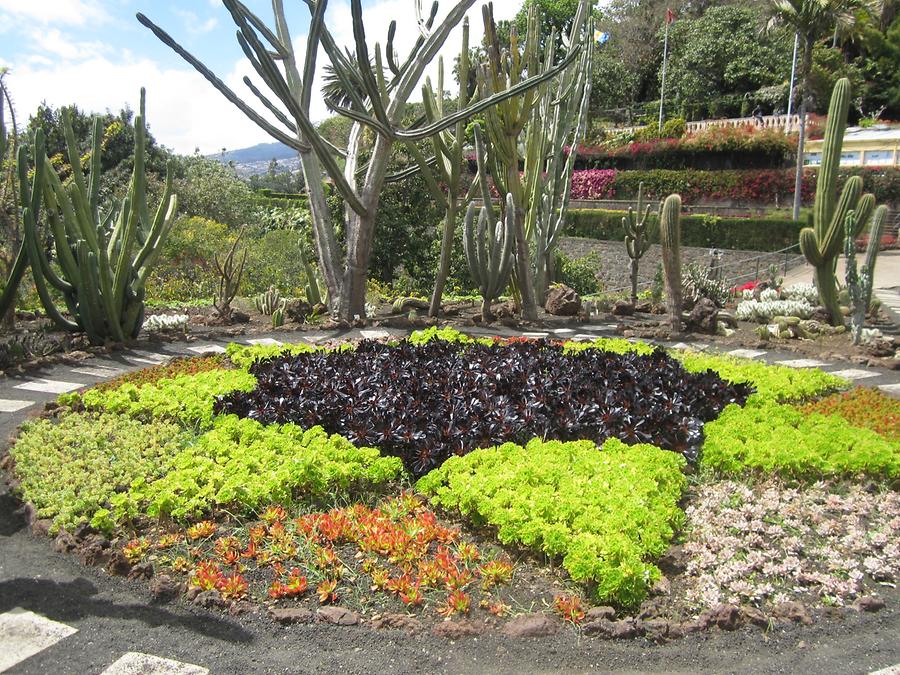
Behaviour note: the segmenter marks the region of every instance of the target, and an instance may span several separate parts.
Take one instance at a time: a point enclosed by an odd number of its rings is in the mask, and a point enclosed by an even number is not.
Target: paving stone
[[[549,333],[545,332],[524,332],[520,334],[522,337],[531,338],[545,338],[549,336]]]
[[[386,338],[391,336],[391,333],[385,330],[377,329],[372,329],[370,330],[361,330],[360,333],[363,338],[368,339],[373,339]]]
[[[225,348],[219,345],[211,344],[206,345],[192,346],[186,348],[190,351],[199,354],[206,354],[215,353],[219,354],[227,352]]]
[[[830,374],[850,380],[855,380],[873,377],[878,377],[880,373],[858,369],[846,369],[842,370],[829,372]]]
[[[205,675],[209,673],[208,669],[200,666],[137,652],[128,652],[102,672],[101,675]]]
[[[560,335],[566,335],[571,334],[575,332],[573,329],[563,328],[557,328],[559,329],[554,329],[551,331],[555,334]]]
[[[0,672],[6,671],[22,661],[37,654],[67,637],[77,632],[75,628],[19,608],[15,608],[0,615],[0,666]]]
[[[25,382],[15,386],[14,388],[22,390],[39,392],[43,393],[60,394],[75,390],[83,386],[81,383],[77,383],[40,378],[33,381]]]
[[[776,361],[774,365],[779,365],[794,368],[809,368],[820,367],[830,365],[826,362],[814,359],[791,359],[793,360]]]
[[[126,371],[125,370],[99,367],[81,367],[79,368],[73,368],[71,372],[92,377],[102,378],[113,377]]]
[[[17,412],[33,405],[36,402],[11,399],[0,399],[0,412],[7,413]]]
[[[259,338],[257,339],[248,339],[246,342],[252,345],[263,346],[281,346],[283,343],[279,341],[272,338]]]
[[[735,349],[727,352],[728,355],[736,357],[750,359],[754,359],[764,355],[766,352],[761,350],[741,349]]]
[[[882,385],[877,388],[887,393],[891,394],[900,395],[900,383],[895,383],[897,384]]]

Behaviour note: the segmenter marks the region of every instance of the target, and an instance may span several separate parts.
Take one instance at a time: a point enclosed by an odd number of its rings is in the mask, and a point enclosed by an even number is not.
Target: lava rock
[[[286,607],[284,608],[270,608],[269,613],[270,617],[276,622],[285,625],[300,623],[311,623],[314,619],[314,615],[312,611],[306,608],[300,607]]]
[[[230,317],[230,323],[247,323],[251,320],[249,314],[239,310],[232,310]]]
[[[666,596],[670,594],[671,590],[671,582],[664,576],[658,580],[650,590],[650,594],[654,596]]]
[[[138,564],[133,567],[128,575],[128,579],[151,579],[154,575],[154,570],[153,563],[148,561],[143,563]]]
[[[165,574],[154,576],[149,583],[149,591],[154,600],[161,601],[173,599],[180,593],[181,588],[180,584],[171,577]]]
[[[226,604],[218,591],[213,590],[199,592],[193,600],[194,604],[207,609],[222,607]]]
[[[105,566],[109,561],[112,555],[107,547],[103,547],[99,542],[86,542],[78,551],[78,556],[82,563],[87,566]]]
[[[319,608],[317,612],[317,619],[321,622],[342,626],[357,625],[360,621],[359,615],[351,610],[338,606],[330,605]]]
[[[559,623],[550,617],[544,614],[523,614],[512,619],[505,624],[501,631],[505,636],[517,638],[530,637],[542,637],[555,634],[559,629]]]
[[[805,606],[798,602],[792,601],[785,601],[775,606],[772,612],[772,616],[777,619],[790,621],[807,625],[814,623]]]
[[[877,596],[862,596],[851,606],[856,610],[862,612],[878,612],[886,606],[884,600]]]
[[[421,621],[410,615],[398,613],[388,613],[372,619],[370,625],[376,629],[394,629],[405,630],[411,633],[418,633],[425,629]]]
[[[298,323],[304,323],[306,319],[312,312],[312,308],[306,301],[299,299],[295,299],[286,303],[285,311],[284,313],[288,320]]]
[[[612,620],[615,615],[615,609],[608,606],[596,606],[587,610],[585,618],[588,622],[591,622],[603,619]]]
[[[433,636],[454,640],[477,635],[481,632],[475,624],[467,620],[464,619],[460,620],[447,620],[436,625],[431,632]]]
[[[709,627],[716,626],[723,630],[732,631],[737,629],[741,624],[741,611],[737,606],[729,604],[721,604],[702,613],[699,619],[700,623],[705,627]]]
[[[666,576],[675,576],[685,571],[689,560],[689,556],[681,545],[672,545],[657,562],[657,566]]]
[[[759,627],[767,628],[770,622],[768,617],[758,608],[750,606],[741,606],[741,612],[743,620]]]
[[[704,333],[713,334],[716,332],[719,309],[713,301],[708,298],[702,297],[698,301],[693,307],[688,317],[688,323],[691,328]]]
[[[239,616],[253,611],[255,608],[252,603],[245,601],[235,601],[230,604],[228,611],[230,616]]]
[[[639,633],[638,627],[632,619],[625,619],[617,621],[611,621],[607,619],[601,619],[589,623],[583,624],[582,630],[585,635],[598,635],[615,639],[629,639],[637,636]]]
[[[634,314],[636,310],[635,306],[628,301],[624,300],[619,300],[614,303],[611,313],[616,316],[630,316]]]
[[[576,316],[581,310],[581,299],[577,292],[573,289],[565,285],[560,284],[550,289],[547,294],[547,298],[545,304],[545,309],[549,314],[559,316]]]
[[[77,543],[74,536],[65,531],[59,532],[54,541],[54,548],[57,552],[64,553],[69,553],[77,547]]]
[[[121,551],[114,551],[111,555],[106,567],[107,572],[113,576],[128,576],[132,570],[132,566],[125,556]]]
[[[641,313],[651,313],[653,309],[653,304],[649,301],[642,301],[634,305],[634,311]]]
[[[645,636],[651,641],[659,643],[667,641],[670,637],[670,622],[666,619],[651,619],[642,622],[643,631]]]

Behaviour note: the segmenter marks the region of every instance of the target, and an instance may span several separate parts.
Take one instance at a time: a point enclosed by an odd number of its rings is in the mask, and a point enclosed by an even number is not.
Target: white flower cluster
[[[175,330],[186,331],[188,326],[189,319],[188,315],[182,314],[176,315],[153,315],[149,317],[144,321],[143,328],[146,332],[156,332],[162,330]]]
[[[738,320],[762,322],[768,322],[776,316],[796,317],[807,319],[813,314],[813,307],[807,302],[803,300],[744,300],[738,304],[734,315]],[[764,295],[768,291],[762,291]]]
[[[814,306],[819,303],[818,291],[814,285],[810,283],[799,283],[783,288],[781,295],[782,299],[790,300],[805,301],[809,304]]]

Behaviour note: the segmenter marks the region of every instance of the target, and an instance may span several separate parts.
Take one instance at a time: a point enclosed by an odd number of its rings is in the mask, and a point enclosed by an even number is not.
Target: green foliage
[[[215,294],[218,280],[213,264],[213,257],[227,250],[235,238],[227,225],[201,216],[187,216],[177,220],[163,246],[159,262],[152,272],[147,283],[147,296],[158,302],[186,302],[211,299]]]
[[[815,480],[827,477],[883,477],[894,480],[900,477],[900,444],[886,440],[873,431],[852,426],[838,415],[805,414],[790,406],[767,403],[762,405],[730,406],[714,421],[706,424],[704,429],[706,438],[701,457],[702,464],[727,474],[738,475],[750,471],[758,471],[766,474],[777,473],[786,477]]]
[[[65,395],[59,399],[65,403],[77,403],[78,399],[88,410],[100,410],[142,418],[174,419],[188,426],[198,425],[204,429],[212,424],[214,398],[236,390],[249,391],[256,387],[256,379],[246,371],[218,369],[194,374],[162,379],[152,384],[137,386],[127,383],[115,389],[103,390],[91,389],[80,395]]]
[[[308,344],[304,343],[273,345],[244,345],[237,343],[229,343],[226,348],[226,354],[233,364],[242,369],[246,370],[255,362],[289,354],[294,355],[315,351],[316,348]]]
[[[803,223],[784,218],[768,217],[728,218],[702,214],[682,216],[682,245],[686,246],[754,250],[777,250],[795,243]],[[626,233],[621,221],[625,212],[599,209],[570,209],[567,215],[567,224],[565,234],[569,236],[618,241],[623,239]],[[651,242],[659,243],[658,228],[653,227]],[[651,213],[649,221],[654,225],[658,222],[657,214]]]
[[[199,155],[179,158],[175,184],[175,191],[179,196],[181,212],[190,216],[200,216],[235,227],[255,224],[258,220],[256,201],[253,192],[247,184],[239,178],[234,169],[215,160],[206,158]]]
[[[554,281],[567,285],[583,296],[599,292],[600,285],[597,275],[600,265],[599,255],[592,253],[587,256],[576,259],[571,259],[559,250],[555,250]]]
[[[53,520],[51,531],[89,521],[102,511],[111,517],[107,508],[115,501],[120,490],[138,480],[152,480],[167,473],[173,466],[173,458],[188,439],[175,424],[159,421],[143,424],[126,416],[111,414],[87,415],[67,414],[56,423],[45,420],[26,423],[10,452],[16,463],[16,473],[21,482],[19,489],[24,500],[34,504],[40,517]],[[98,524],[108,524],[108,520],[98,518]]]
[[[653,352],[655,347],[643,342],[632,342],[623,338],[599,338],[589,342],[580,342],[570,341],[565,343],[564,347],[565,353],[573,353],[583,351],[587,349],[597,349],[602,351],[606,351],[618,354],[625,354],[633,352],[642,355],[647,355]]]
[[[667,88],[675,99],[704,101],[713,98],[749,92],[787,80],[790,75],[792,39],[782,31],[763,31],[763,17],[759,7],[726,5],[709,7],[700,17],[681,18],[670,26],[670,57],[667,74]]]
[[[837,81],[842,78],[847,78],[850,83],[855,99],[862,100],[867,96],[865,77],[860,67],[854,62],[847,59],[841,49],[824,45],[820,43],[813,48],[813,60],[809,83],[809,92],[815,111],[823,113],[827,111],[831,94]]]
[[[672,353],[689,372],[700,372],[710,369],[717,373],[725,380],[732,383],[745,382],[749,383],[757,390],[748,400],[754,402],[778,402],[801,401],[839,389],[845,388],[848,384],[846,380],[815,368],[799,369],[775,365],[727,356],[684,351]]]
[[[226,416],[217,419],[213,428],[181,451],[172,461],[173,468],[158,480],[132,486],[129,496],[133,501],[145,507],[148,514],[155,517],[168,516],[181,519],[206,513],[218,507],[224,507],[234,514],[247,514],[273,503],[285,505],[377,486],[398,478],[402,472],[402,460],[392,457],[382,457],[376,448],[357,448],[349,441],[337,435],[330,436],[319,427],[304,430],[293,424],[265,426],[252,420]]]
[[[478,449],[462,457],[453,457],[417,482],[417,489],[431,497],[432,502],[446,509],[454,509],[478,523],[486,523],[498,528],[498,537],[504,544],[519,544],[563,559],[563,565],[575,581],[594,583],[596,600],[627,607],[638,606],[661,573],[651,562],[665,551],[684,517],[678,505],[686,481],[681,472],[685,460],[679,455],[647,445],[627,446],[614,438],[606,441],[600,451],[592,441],[565,442],[533,440],[524,447],[509,443],[494,448]]]

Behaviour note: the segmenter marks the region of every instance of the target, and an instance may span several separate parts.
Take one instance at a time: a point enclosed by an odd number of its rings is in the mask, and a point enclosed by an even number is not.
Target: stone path
[[[55,650],[62,656],[66,652],[84,648],[75,637],[79,629],[20,608],[15,608],[0,615],[0,673],[9,671],[18,665],[49,650]],[[126,652],[102,671],[101,675],[206,675],[209,670],[200,666],[138,652]]]

